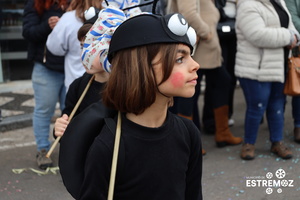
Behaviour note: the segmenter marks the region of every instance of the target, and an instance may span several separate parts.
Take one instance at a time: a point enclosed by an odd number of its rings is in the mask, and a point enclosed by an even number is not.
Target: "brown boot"
[[[242,147],[241,154],[241,158],[245,160],[250,160],[254,159],[255,155],[255,146],[252,144],[251,144],[245,143],[247,144],[243,144]]]
[[[294,141],[298,143],[300,143],[300,127],[295,127],[294,130]]]
[[[178,113],[177,115],[185,118],[191,120],[193,120],[193,117],[192,116],[188,116]]]
[[[291,150],[290,150],[285,146],[284,145],[282,142],[273,142],[271,148],[271,152],[276,154],[283,159],[288,159],[292,158],[292,154]]]
[[[206,152],[203,148],[202,151],[202,155],[206,155]]]
[[[216,128],[215,139],[218,148],[219,147],[223,147],[227,145],[236,145],[241,143],[242,142],[242,138],[233,136],[229,129],[228,122],[228,105],[226,105],[218,108],[214,109],[214,115]]]

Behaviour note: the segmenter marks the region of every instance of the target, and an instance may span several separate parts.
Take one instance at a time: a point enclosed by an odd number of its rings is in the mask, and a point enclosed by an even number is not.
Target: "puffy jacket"
[[[283,47],[290,45],[292,35],[290,30],[296,31],[291,19],[290,15],[283,0],[279,0],[285,10],[286,10],[289,17],[289,22],[288,29],[281,27],[279,17],[275,9],[269,0],[239,0],[237,7],[236,28],[237,40],[237,49],[235,70],[235,74],[237,77],[248,78],[254,80],[269,82],[284,82],[284,51]]]

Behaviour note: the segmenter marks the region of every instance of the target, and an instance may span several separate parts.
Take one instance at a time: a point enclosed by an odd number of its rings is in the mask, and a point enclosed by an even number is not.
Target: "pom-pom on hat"
[[[190,47],[192,53],[193,47],[196,42],[196,34],[195,30],[191,27],[189,27],[187,22],[183,16],[178,13],[162,16],[150,14],[144,14],[136,16],[126,20],[117,28],[112,36],[111,41],[109,48],[108,57],[110,63],[115,53],[121,50],[129,48],[136,47],[149,44],[162,43],[180,43],[185,44]]]
[[[86,21],[85,20],[84,24],[93,24],[95,23],[99,16],[98,16],[100,11],[99,9],[94,7],[91,7],[84,12],[84,17]]]

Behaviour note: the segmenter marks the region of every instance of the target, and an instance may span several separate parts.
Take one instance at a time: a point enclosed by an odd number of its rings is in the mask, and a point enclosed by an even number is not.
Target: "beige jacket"
[[[218,37],[216,30],[216,27],[220,17],[219,13],[215,6],[211,0],[186,0],[188,1],[180,0],[169,0],[167,12],[178,12],[182,14],[186,19],[188,21],[189,25],[193,27],[200,39],[194,55],[194,60],[200,64],[200,68],[205,69],[210,69],[222,66],[221,65],[222,59],[221,50]],[[210,40],[206,40],[210,33],[212,34],[212,38]]]

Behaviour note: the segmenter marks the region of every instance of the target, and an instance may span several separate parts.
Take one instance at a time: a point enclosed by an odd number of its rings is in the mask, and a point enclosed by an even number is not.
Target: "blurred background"
[[[27,43],[22,36],[22,17],[24,5],[27,0],[1,0],[0,5],[0,60],[0,83],[9,81],[18,80],[23,80],[30,79],[33,66],[31,62],[26,59],[27,53]]]

